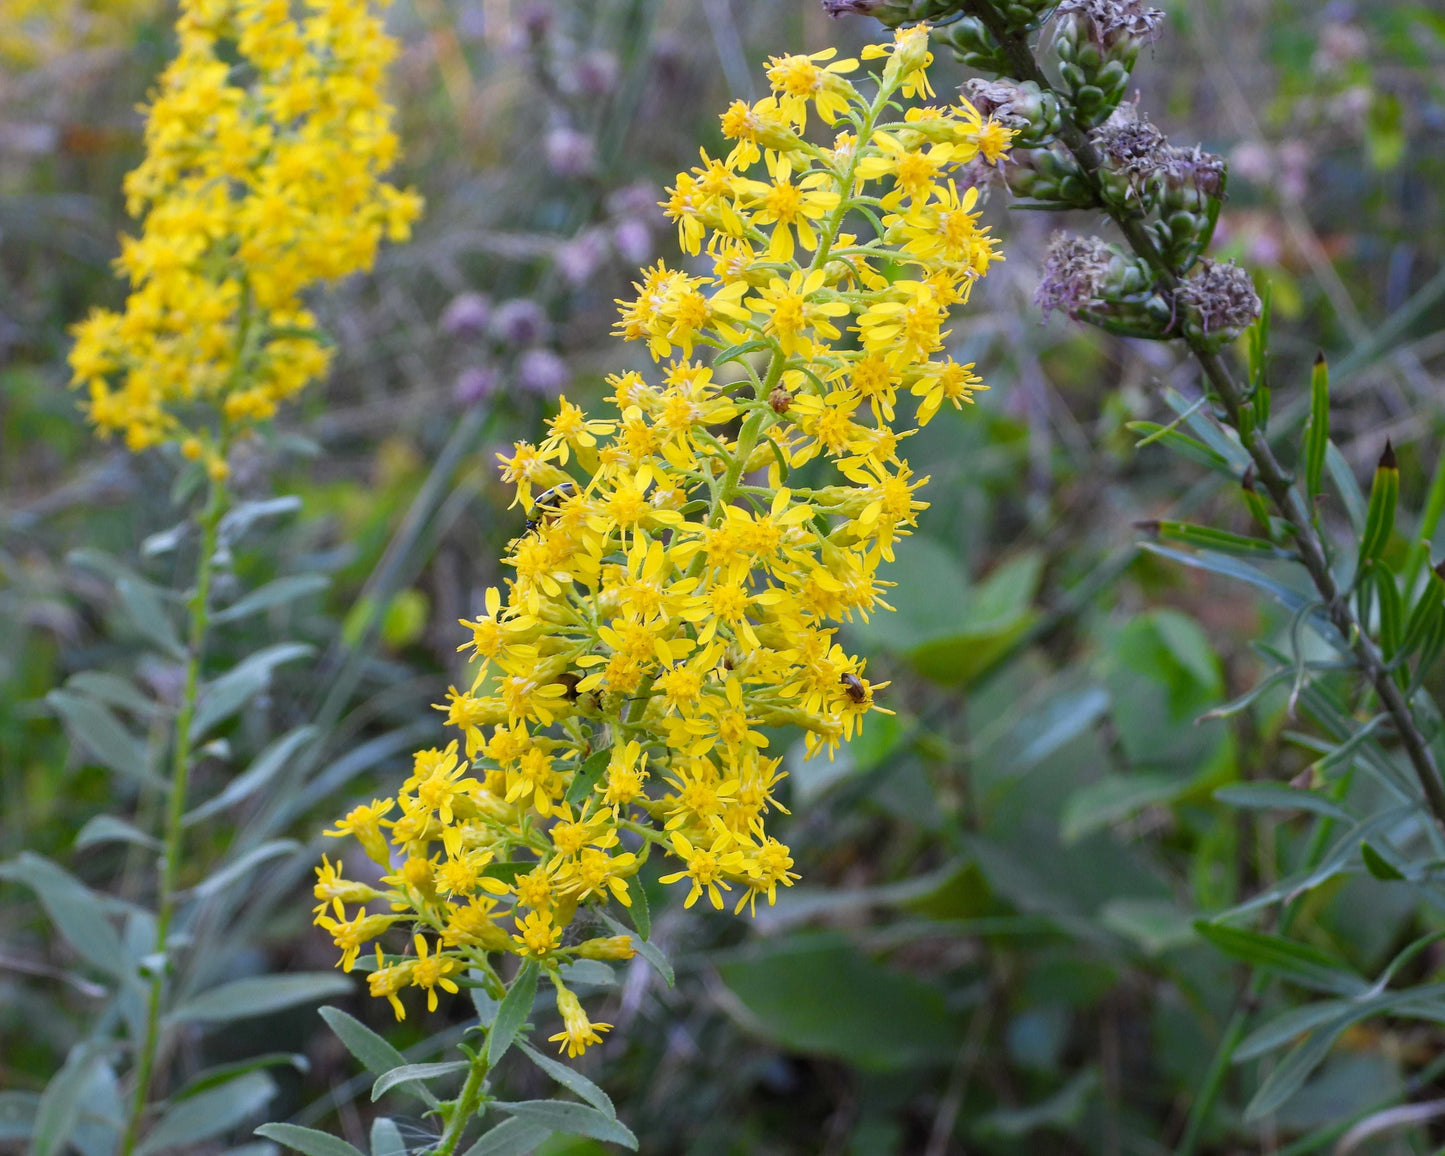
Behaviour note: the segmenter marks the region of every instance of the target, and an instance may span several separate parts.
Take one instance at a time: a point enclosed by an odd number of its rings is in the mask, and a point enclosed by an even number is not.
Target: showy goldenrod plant
[[[462,1062],[383,1076],[377,1087],[465,1069],[461,1093],[437,1106],[444,1130],[432,1152],[450,1156],[489,1101],[487,1072],[520,1035],[542,978],[552,987],[563,1029],[549,1038],[575,1058],[610,1028],[591,1020],[565,977],[581,961],[623,960],[650,948],[644,896],[634,877],[651,855],[664,858],[661,882],[685,888],[684,904],[751,911],[797,879],[790,850],[769,829],[783,772],[765,730],[801,727],[809,753],[831,753],[884,706],[861,661],[837,643],[839,624],[888,610],[880,568],[926,506],[905,455],[907,437],[946,404],[969,402],[980,378],[941,353],[950,314],[999,255],[959,169],[1003,160],[1013,133],[963,100],[930,104],[928,32],[913,27],[862,54],[884,63],[866,92],[849,79],[859,66],[828,51],[771,59],[769,97],[730,105],[720,120],[731,150],[679,175],[664,204],[687,253],[711,272],[650,266],[622,306],[617,334],[646,348],[660,368],[654,380],[632,371],[609,378],[614,413],[598,419],[563,399],[540,444],[517,443],[500,464],[528,521],[504,560],[515,574],[465,626],[472,679],[438,706],[459,738],[416,755],[413,773],[394,795],[354,808],[328,833],[353,838],[382,871],[379,885],[345,879],[329,858],[318,868],[316,922],[333,934],[345,970],[366,964],[371,992],[404,1017],[409,1001],[474,987],[483,1015]],[[592,1104],[492,1103],[509,1117],[497,1131],[558,1128],[636,1145],[598,1089],[521,1042],[526,1053]],[[264,1134],[320,1152],[316,1135],[269,1125]],[[636,936],[607,913],[613,903],[630,912]],[[816,460],[827,467],[807,485],[795,473]],[[359,1025],[337,1019],[351,1045]]]
[[[182,0],[176,31],[180,49],[145,111],[145,160],[125,180],[128,208],[140,221],[139,235],[123,238],[118,267],[132,288],[121,312],[98,310],[77,327],[70,363],[91,421],[103,437],[119,432],[132,452],[155,448],[193,462],[209,493],[199,512],[194,585],[187,595],[188,631],[181,642],[159,590],[126,573],[117,586],[150,642],[184,666],[168,740],[136,740],[110,714],[106,699],[58,696],[55,707],[109,765],[123,767],[161,795],[164,817],[159,837],[114,818],[94,836],[156,849],[155,909],[129,908],[124,942],[117,937],[101,899],[37,855],[4,866],[4,874],[34,886],[66,936],[116,983],[115,1008],[55,1079],[37,1121],[36,1151],[60,1151],[91,1083],[106,1074],[116,1023],[126,1024],[130,1104],[104,1116],[117,1133],[108,1144],[122,1155],[186,1144],[201,1136],[235,1125],[225,1112],[269,1096],[270,1082],[218,1089],[216,1105],[187,1101],[154,1118],[150,1102],[177,1022],[234,1017],[236,1007],[174,1006],[181,957],[208,898],[290,844],[264,843],[182,897],[185,831],[228,800],[187,815],[188,783],[201,739],[263,686],[272,666],[306,653],[299,645],[270,648],[207,681],[203,671],[219,550],[265,510],[247,510],[227,531],[229,452],[328,367],[329,350],[302,298],[318,284],[370,268],[382,239],[405,240],[421,206],[418,197],[383,180],[399,148],[382,85],[395,48],[370,0]],[[327,992],[289,976],[290,987],[249,991],[257,1011]],[[134,690],[117,704],[144,713],[153,709]],[[253,611],[234,602],[228,620]],[[163,758],[170,766],[164,779],[152,770]],[[273,763],[298,744],[276,748]]]
[[[1232,1064],[1298,1045],[1267,1073],[1242,1114],[1245,1123],[1264,1122],[1299,1090],[1347,1028],[1376,1015],[1438,1022],[1442,1009],[1438,984],[1391,986],[1392,979],[1439,936],[1433,933],[1404,946],[1373,984],[1331,955],[1287,938],[1292,923],[1316,890],[1349,873],[1409,885],[1424,909],[1442,903],[1437,867],[1445,850],[1445,785],[1441,778],[1440,709],[1422,683],[1445,644],[1445,577],[1430,565],[1430,541],[1445,505],[1445,470],[1436,471],[1421,523],[1408,542],[1395,542],[1400,469],[1387,441],[1367,498],[1330,441],[1329,373],[1322,354],[1302,395],[1273,427],[1267,308],[1244,269],[1205,257],[1228,185],[1225,160],[1198,147],[1176,147],[1125,94],[1142,47],[1161,33],[1165,12],[1134,0],[822,0],[830,12],[868,13],[891,26],[937,22],[936,34],[965,64],[987,74],[963,86],[978,106],[1017,132],[1005,179],[1019,207],[1104,215],[1121,240],[1060,233],[1049,251],[1036,303],[1123,336],[1178,343],[1199,367],[1200,398],[1170,398],[1179,416],[1167,425],[1134,423],[1145,444],[1160,441],[1213,470],[1235,487],[1254,534],[1174,521],[1145,522],[1146,548],[1182,564],[1247,582],[1281,602],[1290,611],[1289,654],[1261,646],[1267,674],[1250,693],[1205,718],[1236,715],[1276,685],[1289,686],[1288,710],[1304,709],[1323,731],[1318,761],[1290,785],[1266,783],[1230,788],[1223,800],[1247,807],[1312,813],[1316,825],[1291,873],[1246,902],[1194,925],[1199,935],[1254,969],[1226,1026],[1178,1141],[1179,1156],[1190,1156],[1208,1136],[1234,1143],[1233,1128],[1215,1111]],[[1276,975],[1340,998],[1287,1012],[1247,1035],[1256,1007]],[[1370,776],[1385,806],[1363,815],[1343,806],[1357,765]],[[1340,534],[1320,512],[1333,495],[1349,514]],[[1272,929],[1240,926],[1278,907]],[[1242,374],[1228,354],[1246,336]],[[1156,544],[1161,538],[1190,548],[1182,551]]]

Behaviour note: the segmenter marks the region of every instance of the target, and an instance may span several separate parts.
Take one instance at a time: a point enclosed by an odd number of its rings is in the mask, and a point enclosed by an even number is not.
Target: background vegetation
[[[1145,523],[1184,517],[1249,533],[1242,493],[1163,445],[1136,448],[1131,421],[1169,422],[1198,395],[1197,372],[1172,350],[1041,317],[1031,301],[1056,216],[1014,211],[997,189],[990,208],[1008,256],[954,327],[952,349],[993,387],[968,413],[945,412],[909,445],[933,506],[899,553],[893,615],[852,631],[896,712],[832,762],[789,759],[790,842],[805,880],[757,921],[684,913],[653,890],[653,937],[677,969],[670,989],[640,959],[620,971],[604,1015],[617,1029],[581,1066],[607,1089],[647,1153],[1170,1152],[1248,981],[1239,949],[1195,922],[1269,892],[1298,870],[1319,811],[1262,808],[1238,783],[1333,783],[1332,804],[1368,814],[1380,789],[1353,764],[1392,757],[1376,735],[1345,743],[1370,716],[1339,686],[1280,678],[1227,719],[1207,717],[1298,652],[1299,617],[1262,587],[1150,553]],[[318,303],[340,352],[329,385],[307,393],[233,478],[245,505],[224,532],[235,581],[275,596],[224,624],[210,662],[220,672],[247,655],[251,673],[221,702],[194,796],[221,820],[198,826],[188,886],[213,887],[194,984],[330,968],[335,950],[310,923],[310,874],[332,816],[403,774],[412,749],[441,735],[432,704],[459,671],[456,619],[472,614],[522,516],[506,508],[491,453],[535,432],[559,389],[586,405],[634,355],[607,335],[636,266],[677,249],[654,201],[676,171],[720,139],[714,114],[731,96],[759,97],[765,56],[875,38],[869,19],[831,21],[809,0],[395,0],[403,173],[429,203],[415,240]],[[0,81],[0,864],[0,1151],[92,1021],[103,962],[52,930],[65,908],[25,853],[45,855],[109,897],[118,916],[141,887],[141,852],[96,819],[147,807],[144,755],[116,741],[116,718],[141,734],[179,690],[164,608],[185,584],[175,539],[177,463],[96,444],[65,387],[66,325],[123,292],[108,268],[124,219],[119,180],[139,159],[139,101],[172,49],[166,7],[135,5],[105,36],[7,35]],[[1318,348],[1332,361],[1334,484],[1322,517],[1344,526],[1388,438],[1401,461],[1400,536],[1388,547],[1404,567],[1439,468],[1445,168],[1445,21],[1431,3],[1178,0],[1135,74],[1143,108],[1171,135],[1229,156],[1233,177],[1215,243],[1272,288],[1275,408],[1301,405]],[[1397,971],[1427,1002],[1344,1024],[1305,1062],[1261,1045],[1232,1067],[1201,1147],[1216,1152],[1429,1152],[1441,1144],[1441,1035],[1428,985],[1441,969],[1439,886],[1357,841],[1292,915],[1296,955],[1263,970],[1284,980],[1252,988],[1251,1026],[1325,996],[1356,997],[1409,945]],[[181,1082],[242,1057],[277,1054],[231,1142],[262,1118],[325,1126],[362,1146],[376,1108],[352,1059],[309,1006],[186,1033],[174,1061]],[[334,1000],[419,1061],[458,1038],[461,1008],[393,1023],[387,1006],[356,991]],[[548,1092],[514,1055],[499,1076],[516,1099]],[[306,759],[285,756],[299,726],[319,728]],[[599,1141],[556,1139],[551,1154],[608,1151]],[[935,83],[944,92],[968,74],[941,58]],[[1285,1094],[1245,1114],[1270,1079]],[[1294,1014],[1278,1044],[1317,1023]],[[419,1107],[384,1100],[393,1119]]]

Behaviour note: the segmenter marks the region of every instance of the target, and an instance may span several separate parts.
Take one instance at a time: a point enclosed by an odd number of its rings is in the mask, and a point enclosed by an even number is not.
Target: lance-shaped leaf
[[[359,1150],[347,1142],[323,1132],[286,1123],[267,1123],[256,1129],[256,1134],[276,1142],[305,1156],[365,1156]]]
[[[64,690],[52,690],[46,696],[46,702],[64,722],[71,735],[81,743],[99,763],[114,771],[158,789],[166,784],[151,771],[145,743],[133,735],[107,706],[86,695]]]
[[[422,1082],[464,1070],[469,1066],[468,1060],[458,1060],[411,1064],[405,1064],[380,1075],[373,1085],[371,1097],[373,1103],[394,1087],[415,1082]]]
[[[1158,441],[1166,444],[1183,456],[1207,468],[1232,475],[1234,471],[1227,459],[1196,439],[1171,426],[1145,421],[1128,422],[1126,428],[1143,436],[1140,446]]]
[[[636,1136],[621,1122],[588,1105],[556,1100],[531,1100],[518,1102],[496,1102],[491,1106],[516,1118],[559,1132],[620,1144],[635,1152],[639,1146]]]
[[[320,1009],[319,1014],[351,1053],[369,1071],[380,1076],[409,1062],[404,1055],[380,1035],[340,1009],[328,1006]],[[418,1097],[433,1108],[437,1103],[437,1097],[420,1081],[413,1081],[400,1089]]]
[[[1310,412],[1305,431],[1302,457],[1306,495],[1311,511],[1317,515],[1316,498],[1321,494],[1329,435],[1329,371],[1323,352],[1316,356],[1311,376]]]
[[[1160,539],[1175,541],[1228,554],[1260,558],[1293,559],[1293,553],[1278,547],[1267,540],[1239,535],[1210,527],[1169,520],[1158,520],[1135,523],[1138,528]]]
[[[537,988],[539,968],[535,960],[528,960],[520,969],[502,1002],[488,1037],[488,1065],[493,1068],[509,1048],[526,1022],[531,1011]]]
[[[573,779],[566,792],[564,801],[570,804],[578,804],[590,794],[609,765],[612,753],[611,747],[593,752],[575,771]]]
[[[1380,556],[1393,531],[1399,487],[1399,472],[1396,456],[1391,443],[1387,440],[1374,475],[1361,536],[1358,565],[1362,570],[1365,563]]]
[[[1198,933],[1228,955],[1256,967],[1269,971],[1303,987],[1335,995],[1353,997],[1368,990],[1369,984],[1340,961],[1333,959],[1319,949],[1275,935],[1199,920],[1193,925]]]

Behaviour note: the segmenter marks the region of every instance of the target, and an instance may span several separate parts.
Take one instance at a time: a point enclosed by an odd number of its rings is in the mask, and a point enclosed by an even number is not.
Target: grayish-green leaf
[[[211,619],[213,623],[229,623],[327,589],[331,580],[325,575],[312,573],[280,577],[256,589],[229,606],[212,614]]]
[[[359,1150],[345,1141],[316,1130],[285,1123],[267,1123],[256,1129],[256,1134],[277,1142],[306,1156],[365,1156]]]
[[[1073,792],[1064,804],[1060,820],[1060,838],[1066,846],[1073,844],[1093,833],[1125,819],[1145,807],[1169,801],[1188,789],[1189,781],[1178,776],[1161,773],[1108,775]]]
[[[407,1156],[407,1145],[398,1127],[391,1119],[384,1117],[377,1117],[373,1122],[369,1138],[370,1156]]]
[[[136,1151],[137,1156],[145,1156],[170,1149],[181,1149],[226,1132],[260,1111],[274,1096],[276,1088],[270,1076],[260,1071],[253,1071],[233,1080],[181,1101],[170,1108],[151,1130]]]
[[[343,974],[332,972],[307,972],[242,979],[218,986],[189,999],[173,1010],[172,1019],[179,1021],[218,1023],[258,1016],[350,992],[353,982]]]
[[[675,985],[675,977],[673,968],[663,953],[657,946],[634,933],[605,911],[601,911],[601,917],[615,934],[628,936],[635,951],[646,960],[670,988]]]
[[[371,1095],[372,1102],[376,1101],[389,1090],[399,1085],[425,1081],[464,1070],[469,1066],[468,1060],[457,1060],[426,1063],[406,1064],[380,1075],[373,1085]]]
[[[1330,994],[1351,997],[1368,991],[1369,983],[1352,971],[1344,961],[1332,958],[1320,949],[1276,935],[1200,920],[1194,925],[1200,935],[1231,957],[1271,972],[1301,986]]]
[[[537,961],[528,960],[521,968],[502,1002],[487,1039],[489,1067],[494,1067],[512,1044],[530,1014],[536,994],[539,974]]]
[[[523,1040],[518,1040],[516,1046],[538,1067],[553,1079],[597,1109],[612,1118],[616,1117],[615,1107],[607,1093],[592,1081],[560,1061],[548,1057]]]
[[[30,1092],[6,1091],[0,1093],[0,1141],[28,1140],[33,1133],[41,1100],[40,1094]]]
[[[64,1064],[50,1080],[37,1105],[30,1156],[60,1156],[78,1121],[83,1097],[91,1082],[95,1067],[103,1060],[102,1052],[96,1044],[84,1043],[73,1048]]]
[[[0,877],[29,886],[35,892],[51,921],[62,935],[85,960],[105,973],[118,977],[128,974],[130,958],[117,931],[108,918],[109,905],[106,900],[57,865],[42,856],[26,851],[10,862],[0,864]]]
[[[617,1143],[635,1151],[639,1148],[637,1138],[624,1124],[592,1107],[567,1101],[549,1100],[530,1100],[518,1102],[495,1101],[492,1107],[509,1115],[557,1132],[588,1137],[606,1142]]]
[[[190,895],[196,898],[205,898],[218,893],[239,880],[261,863],[299,850],[301,846],[297,841],[289,839],[277,839],[258,845],[233,862],[226,864],[191,890]]]
[[[177,632],[161,593],[154,585],[127,574],[116,581],[116,589],[126,618],[144,638],[170,657],[180,661],[186,659],[186,650]]]
[[[463,1156],[527,1156],[554,1134],[551,1128],[517,1117],[509,1117],[487,1132],[475,1143],[467,1149]]]
[[[108,671],[81,671],[67,679],[65,685],[66,689],[143,717],[152,717],[160,710],[160,706],[129,679]]]
[[[292,730],[272,743],[258,755],[246,771],[234,779],[216,796],[187,814],[183,821],[184,825],[190,826],[241,802],[261,789],[297,755],[298,751],[317,735],[317,729],[310,725],[303,725]]]
[[[276,666],[306,657],[313,653],[313,646],[299,643],[279,643],[254,653],[202,689],[191,727],[191,741],[198,740],[217,724],[242,708],[250,699],[268,686]]]
[[[145,743],[134,736],[104,704],[86,696],[63,690],[52,690],[46,696],[46,701],[62,720],[74,739],[79,740],[95,760],[109,769],[156,788],[165,786],[151,770]]]
[[[1213,793],[1216,800],[1227,805],[1247,809],[1270,809],[1306,811],[1353,823],[1355,817],[1337,803],[1324,795],[1272,783],[1250,782],[1233,784],[1218,789]]]
[[[381,1036],[345,1012],[335,1007],[328,1006],[320,1008],[318,1013],[351,1053],[368,1071],[380,1075],[409,1062],[404,1055]],[[399,1088],[419,1098],[433,1108],[437,1103],[437,1097],[421,1083],[412,1083]]]
[[[77,850],[99,843],[120,842],[137,845],[156,851],[163,845],[159,840],[140,831],[128,822],[111,815],[100,814],[93,817],[85,823],[76,836],[74,845]]]

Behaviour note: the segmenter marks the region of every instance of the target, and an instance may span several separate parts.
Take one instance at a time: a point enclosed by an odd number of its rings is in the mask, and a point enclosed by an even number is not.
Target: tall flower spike
[[[308,4],[309,15],[293,19],[290,5],[226,0],[180,0],[179,54],[162,76],[147,115],[145,160],[124,182],[129,212],[142,220],[140,236],[123,238],[118,267],[132,285],[123,313],[99,309],[75,328],[71,384],[87,390],[89,417],[102,433],[121,432],[133,452],[170,440],[221,476],[226,445],[236,432],[273,415],[278,405],[325,371],[331,356],[301,298],[308,286],[371,268],[381,240],[405,240],[420,209],[420,199],[382,180],[398,153],[390,108],[381,92],[385,66],[396,52],[369,0],[337,0]]]
[[[887,609],[878,569],[916,522],[923,484],[901,456],[910,397],[917,424],[970,400],[981,381],[943,353],[949,313],[1000,255],[954,175],[981,155],[993,162],[1007,149],[1011,131],[965,103],[897,112],[900,92],[927,93],[927,33],[914,27],[864,58],[887,58],[870,100],[849,78],[855,64],[822,54],[773,58],[770,97],[730,107],[722,121],[732,151],[680,175],[665,204],[685,251],[713,258],[711,277],[653,265],[621,306],[617,332],[664,363],[657,384],[632,371],[608,379],[617,413],[596,421],[563,398],[540,446],[521,442],[499,460],[528,521],[504,558],[514,574],[464,626],[475,677],[444,706],[466,747],[422,752],[389,811],[365,808],[341,825],[368,839],[388,827],[393,871],[382,899],[428,946],[372,984],[389,999],[401,984],[444,989],[441,956],[501,987],[489,957],[499,952],[538,962],[553,980],[565,1029],[551,1038],[574,1056],[600,1036],[558,976],[569,959],[625,959],[634,950],[626,937],[580,940],[572,926],[586,906],[636,910],[636,874],[652,853],[668,857],[660,881],[686,888],[683,905],[750,911],[798,879],[789,849],[768,831],[783,773],[769,731],[801,727],[809,753],[832,752],[882,707],[862,662],[836,643],[838,623]],[[824,122],[839,130],[829,148],[808,142],[799,131]],[[351,958],[361,916],[332,930]],[[345,889],[329,864],[318,897]]]

